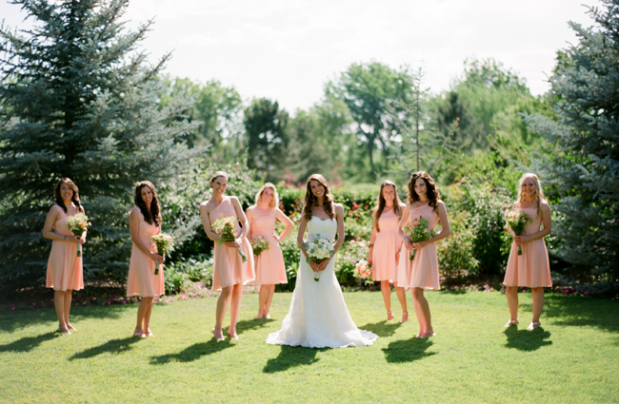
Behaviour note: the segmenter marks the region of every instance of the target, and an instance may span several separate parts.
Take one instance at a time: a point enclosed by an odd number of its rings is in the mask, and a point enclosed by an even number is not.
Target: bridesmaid
[[[519,197],[512,209],[523,211],[533,220],[526,224],[523,235],[517,236],[512,233],[514,239],[508,260],[506,273],[504,281],[510,314],[510,319],[505,327],[513,326],[518,324],[517,314],[518,310],[518,287],[532,287],[533,307],[533,319],[527,329],[532,330],[541,326],[539,319],[543,310],[544,296],[544,287],[552,287],[550,272],[549,259],[544,237],[551,233],[551,208],[544,198],[541,184],[537,175],[528,172],[519,179]],[[517,245],[521,245],[522,255],[517,254]]]
[[[228,175],[222,171],[218,171],[210,178],[210,184],[213,190],[211,198],[200,205],[200,211],[204,228],[207,236],[215,242],[214,253],[213,290],[222,290],[217,302],[216,315],[216,324],[213,330],[214,338],[218,340],[224,340],[222,327],[225,314],[229,302],[231,306],[229,336],[234,339],[238,339],[236,328],[241,304],[243,285],[255,280],[253,252],[250,244],[246,236],[249,232],[249,224],[238,199],[233,196],[224,196],[228,183]],[[211,224],[222,217],[235,217],[236,221],[237,240],[231,242],[217,243],[219,236],[211,230]],[[247,261],[243,263],[237,248],[241,249],[247,257]],[[240,220],[242,228],[238,225]]]
[[[294,228],[293,222],[278,208],[279,202],[278,196],[275,186],[271,183],[266,183],[256,195],[255,205],[247,209],[247,217],[250,231],[249,240],[262,235],[269,243],[269,249],[263,252],[255,258],[256,262],[256,279],[252,284],[260,285],[258,319],[265,318],[270,318],[269,311],[276,283],[287,283],[286,271],[282,252],[279,243],[287,237]],[[276,219],[287,226],[280,236],[275,235],[275,229]]]
[[[65,334],[71,334],[70,330],[77,330],[69,323],[69,316],[73,290],[79,290],[84,288],[83,279],[83,273],[82,256],[77,257],[78,245],[86,243],[86,231],[79,237],[74,235],[67,226],[68,217],[85,212],[80,203],[78,192],[78,188],[70,178],[62,178],[57,183],[54,190],[54,199],[56,203],[48,212],[42,233],[42,237],[53,240],[47,267],[46,286],[54,289],[54,304],[59,323],[59,332]]]
[[[398,269],[402,240],[398,234],[398,225],[401,219],[405,206],[398,197],[396,185],[392,181],[386,180],[381,185],[377,203],[377,207],[373,213],[373,227],[370,240],[368,263],[372,264],[373,280],[381,282],[381,289],[387,311],[388,320],[393,320],[391,309],[391,291],[390,282],[394,284],[397,296],[402,308],[402,323],[408,320],[406,297],[404,288],[399,286],[397,281]]]
[[[431,322],[431,315],[428,302],[424,295],[424,290],[440,290],[436,242],[450,235],[450,228],[445,205],[440,199],[440,195],[432,178],[426,172],[420,171],[412,175],[408,185],[409,190],[406,207],[402,215],[398,230],[404,241],[406,247],[400,260],[398,279],[402,287],[411,287],[415,312],[420,325],[420,330],[417,336],[423,338],[430,337],[435,335]],[[412,220],[417,219],[421,216],[429,221],[430,228],[434,229],[440,220],[442,231],[427,241],[413,242],[401,229]],[[417,250],[413,262],[409,257],[413,249]]]
[[[150,237],[161,233],[162,218],[160,213],[159,200],[154,185],[148,181],[142,181],[135,186],[134,201],[135,207],[130,211],[129,220],[132,247],[127,286],[127,296],[141,295],[141,299],[137,314],[137,324],[133,335],[142,338],[154,336],[149,327],[154,298],[165,294],[165,290],[163,270],[163,256],[157,254],[156,246]],[[155,276],[155,269],[159,265],[159,273]]]

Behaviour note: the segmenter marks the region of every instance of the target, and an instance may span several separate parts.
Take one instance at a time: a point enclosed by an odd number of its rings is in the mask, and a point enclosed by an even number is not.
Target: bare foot
[[[393,320],[394,317],[391,311],[387,311],[387,321],[389,321]]]
[[[259,312],[256,317],[256,319],[261,319],[265,317],[262,312]]]
[[[67,323],[67,328],[70,330],[77,331],[76,327],[75,329],[70,323],[68,325]]]
[[[67,327],[65,326],[60,326],[57,331],[63,334],[71,335],[71,333]]]
[[[239,338],[236,332],[236,330],[228,330],[228,334],[231,339],[233,339],[238,340]]]
[[[419,335],[419,338],[428,338],[436,335],[432,329],[429,329]]]
[[[139,328],[136,328],[133,333],[134,336],[141,338],[145,338],[146,336],[143,332],[143,330]]]
[[[215,339],[219,341],[224,341],[225,339],[223,335],[223,333],[221,329],[219,330],[213,329],[213,334]]]
[[[401,321],[399,322],[403,323],[407,322],[409,320],[409,316],[408,312],[403,312]]]

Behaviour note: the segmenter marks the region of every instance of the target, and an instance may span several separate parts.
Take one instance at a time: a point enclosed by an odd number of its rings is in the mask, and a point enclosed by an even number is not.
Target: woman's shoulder
[[[136,206],[129,211],[130,218],[132,216],[136,216],[140,218],[143,218],[143,215],[140,208]]]

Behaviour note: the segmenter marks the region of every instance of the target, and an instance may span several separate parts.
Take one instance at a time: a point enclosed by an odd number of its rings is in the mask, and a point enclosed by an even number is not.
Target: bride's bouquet
[[[229,216],[227,217],[223,217],[213,222],[211,226],[212,231],[216,233],[219,237],[219,243],[228,242],[235,242],[237,235],[235,224],[236,218]],[[235,248],[241,257],[243,263],[247,261],[247,257],[240,248]]]
[[[526,213],[520,210],[512,210],[505,215],[506,221],[508,225],[512,230],[516,236],[520,236],[523,234],[526,224],[532,220]],[[517,254],[522,255],[521,245],[518,245],[518,250]]]
[[[430,239],[436,235],[435,230],[431,230],[429,224],[429,220],[425,219],[421,216],[417,219],[414,219],[413,221],[403,228],[403,230],[414,243]],[[416,251],[417,250],[413,249],[410,255],[410,260],[413,262]]]
[[[92,223],[88,222],[88,217],[82,213],[77,214],[70,217],[67,222],[67,226],[72,233],[76,236],[81,238],[84,232],[86,232],[88,227]],[[77,257],[81,257],[81,244],[78,243],[77,252]]]
[[[307,262],[315,261],[316,263],[320,263],[325,260],[329,259],[334,253],[334,249],[332,244],[330,240],[325,238],[320,237],[320,234],[316,234],[316,236],[311,240],[305,243],[305,247],[307,254]],[[314,272],[314,279],[317,283],[319,280],[319,273]]]
[[[158,255],[165,256],[167,250],[170,250],[173,244],[173,237],[163,233],[151,236],[151,238],[155,244],[157,249]],[[161,265],[157,265],[155,270],[154,275],[158,275],[159,271],[159,266]]]
[[[270,246],[268,240],[266,240],[264,236],[258,236],[254,238],[250,241],[250,242],[252,246],[253,252],[255,256],[259,256],[263,251],[269,250]]]

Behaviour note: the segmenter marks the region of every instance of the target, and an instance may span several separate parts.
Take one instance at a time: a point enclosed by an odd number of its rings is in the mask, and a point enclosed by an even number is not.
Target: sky
[[[601,6],[594,0],[479,0],[316,0],[308,1],[286,0],[132,0],[124,17],[130,29],[152,18],[155,22],[146,40],[142,43],[152,63],[169,51],[173,51],[172,60],[167,64],[166,73],[172,76],[189,78],[200,83],[216,79],[226,86],[234,86],[245,101],[255,97],[265,97],[278,101],[281,107],[294,114],[297,108],[307,109],[321,100],[325,83],[336,78],[353,63],[378,61],[395,68],[406,65],[414,69],[422,65],[426,72],[425,83],[434,94],[446,91],[462,71],[466,58],[493,58],[525,79],[534,96],[548,91],[547,78],[555,64],[556,51],[578,41],[567,21],[590,26],[594,24],[583,4]],[[0,0],[0,19],[11,28],[26,28],[29,24],[19,6]]]

